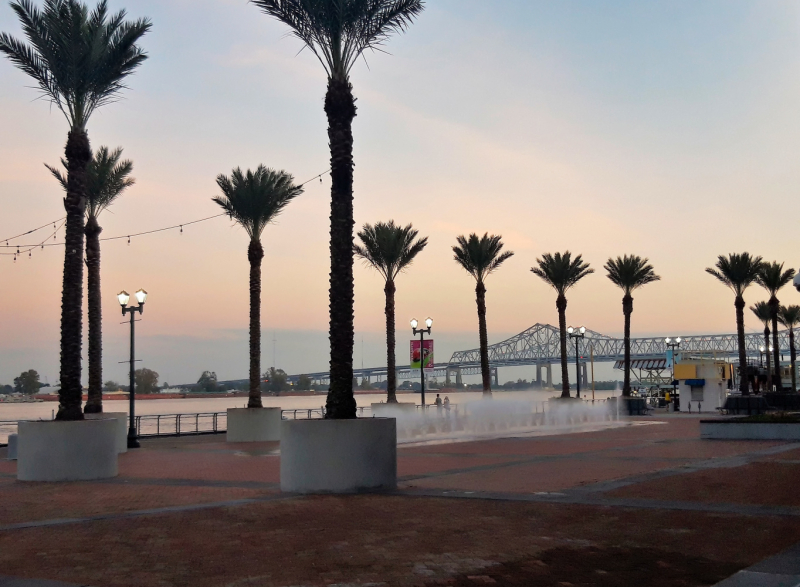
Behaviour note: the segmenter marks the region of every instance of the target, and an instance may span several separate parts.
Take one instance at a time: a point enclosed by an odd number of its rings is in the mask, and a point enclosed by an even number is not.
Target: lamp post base
[[[127,448],[130,449],[136,448],[140,448],[140,446],[135,429],[129,429],[127,439]]]

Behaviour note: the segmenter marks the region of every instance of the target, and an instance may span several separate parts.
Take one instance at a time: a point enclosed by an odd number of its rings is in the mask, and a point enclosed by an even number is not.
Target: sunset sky
[[[354,68],[352,79],[359,113],[354,122],[356,225],[388,219],[413,224],[431,243],[397,285],[398,362],[407,364],[407,319],[433,316],[438,361],[478,344],[474,282],[451,258],[455,236],[472,232],[499,234],[515,254],[487,283],[489,340],[493,344],[538,322],[556,324],[555,294],[529,270],[541,253],[567,250],[582,254],[597,271],[568,294],[567,322],[614,336],[622,331],[621,292],[603,275],[608,257],[631,253],[649,257],[662,280],[634,294],[633,336],[732,332],[735,327],[732,294],[703,271],[719,254],[746,251],[798,268],[797,234],[800,137],[800,7],[796,0],[537,1],[430,0],[415,25]],[[321,65],[283,27],[243,0],[111,0],[114,10],[126,6],[131,17],[151,17],[154,28],[141,43],[150,57],[130,80],[121,100],[95,113],[88,126],[92,146],[121,146],[134,163],[135,186],[101,218],[104,237],[125,235],[215,215],[216,174],[263,165],[286,170],[302,182],[329,168],[323,99],[327,80]],[[224,217],[178,231],[102,244],[105,379],[125,380],[128,336],[114,294],[144,287],[151,294],[136,334],[139,358],[170,384],[193,382],[207,368],[225,380],[247,376],[248,267],[246,234]],[[263,369],[276,362],[289,373],[326,370],[329,178],[312,182],[263,235]],[[0,57],[0,239],[63,217],[62,192],[42,163],[57,164],[66,142],[67,123],[61,113],[39,97],[30,80]],[[0,255],[0,383],[8,383],[24,369],[35,368],[52,383],[57,380],[62,248],[51,247],[16,260]],[[383,287],[381,277],[359,263],[356,270],[356,365],[385,365]],[[20,35],[18,23],[7,2],[0,3],[0,30]],[[783,303],[800,303],[800,294],[788,287],[781,294]],[[760,288],[746,294],[748,304],[767,298]],[[755,317],[746,315],[747,331],[759,329]],[[38,243],[41,232],[13,243]]]

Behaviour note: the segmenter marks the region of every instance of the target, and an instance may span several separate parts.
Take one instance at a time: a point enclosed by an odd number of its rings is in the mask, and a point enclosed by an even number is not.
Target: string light
[[[52,246],[60,246],[65,244],[65,242],[46,243],[51,235],[57,242],[57,233],[66,223],[66,218],[62,218],[7,239],[0,239],[0,243],[5,240],[6,245],[0,245],[0,249],[16,247],[17,251],[14,253],[4,253],[0,252],[0,256],[13,255],[15,263],[17,255],[28,251],[31,258],[31,250],[38,247],[42,249]],[[149,235],[178,228],[181,234],[184,232],[183,227],[228,215],[227,213],[221,213],[216,215],[189,222],[143,232],[114,237],[110,237],[99,239],[101,241],[107,241],[123,239],[127,239],[128,245],[131,245],[131,237]],[[28,245],[9,245],[9,241],[38,231],[49,226],[52,223],[55,232],[39,243]],[[324,175],[331,173],[329,169],[298,185],[299,188],[317,179],[322,183]],[[55,225],[60,221],[62,222],[60,226]]]

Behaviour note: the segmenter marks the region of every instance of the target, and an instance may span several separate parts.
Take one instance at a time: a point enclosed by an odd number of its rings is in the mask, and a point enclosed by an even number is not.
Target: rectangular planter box
[[[732,420],[709,420],[700,422],[701,438],[706,439],[766,440],[800,440],[800,423],[739,422]]]
[[[118,420],[108,418],[102,419],[75,421],[22,421],[18,423],[18,447],[17,478],[21,481],[65,481],[94,480],[115,477],[118,473],[118,455],[116,446],[118,430]]]
[[[395,418],[362,418],[343,420],[287,420],[282,422],[281,440],[280,474],[281,490],[285,492],[304,493],[350,493],[362,491],[392,490],[397,488],[397,435]]]
[[[227,442],[258,442],[281,441],[281,408],[228,408],[227,413],[227,429],[226,438]]]

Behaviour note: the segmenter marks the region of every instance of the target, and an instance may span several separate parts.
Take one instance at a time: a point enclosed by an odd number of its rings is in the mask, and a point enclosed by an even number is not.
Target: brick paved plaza
[[[110,481],[48,484],[16,482],[14,461],[0,460],[0,575],[95,586],[179,586],[194,587],[400,585],[648,586],[709,586],[800,541],[800,443],[700,441],[698,418],[677,415],[636,419],[625,427],[585,433],[400,447],[398,462],[401,489],[390,495],[317,496],[299,497],[280,493],[278,444],[226,444],[223,435],[145,440],[139,450],[120,455],[120,476]]]

